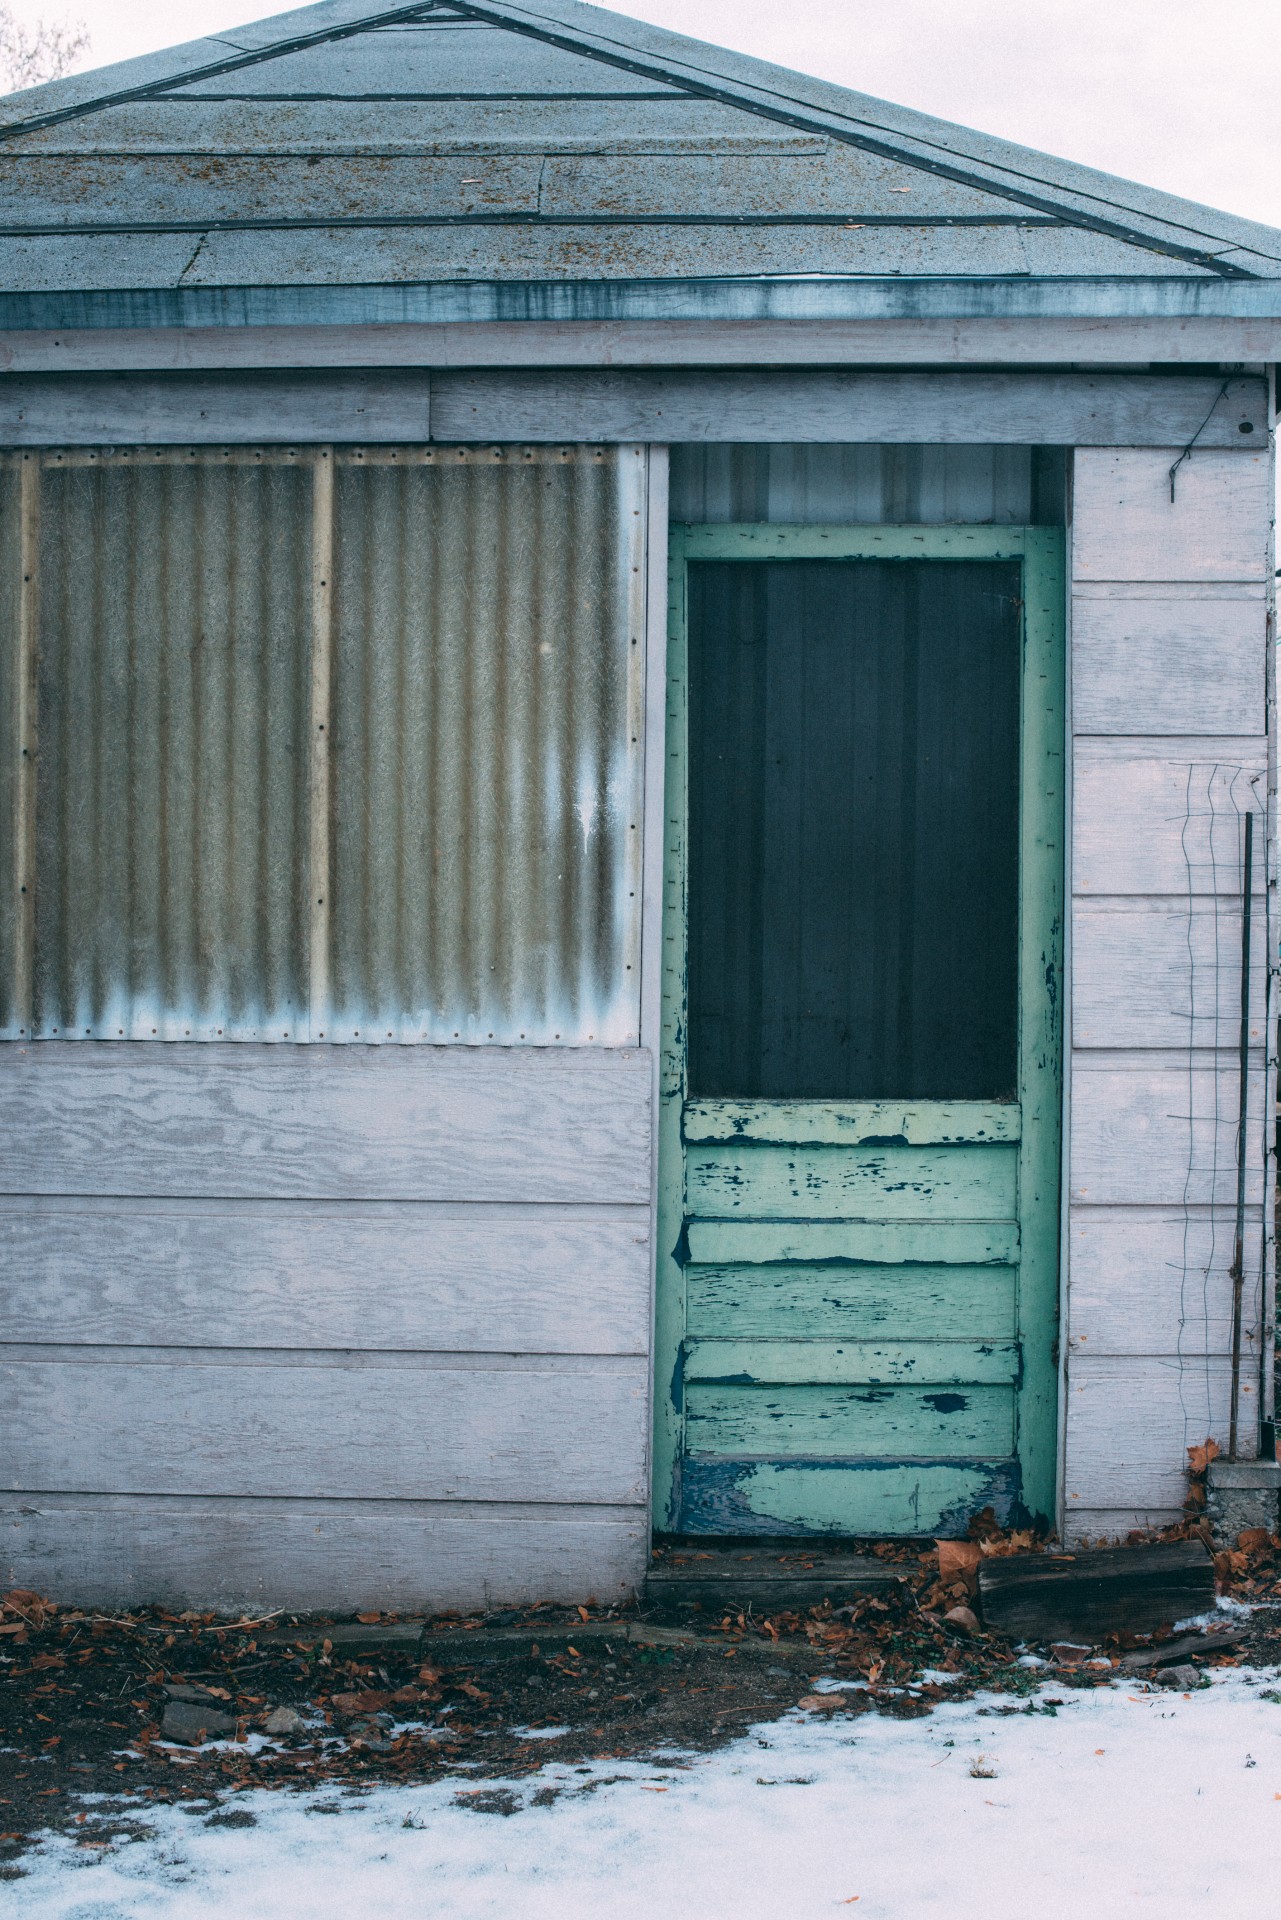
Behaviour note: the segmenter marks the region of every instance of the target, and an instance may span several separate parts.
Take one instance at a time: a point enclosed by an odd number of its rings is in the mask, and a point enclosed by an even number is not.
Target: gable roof
[[[1281,279],[1281,232],[571,0],[450,0],[377,8],[365,0],[322,0],[320,4],[154,55],[34,88],[0,101],[0,292],[66,311],[68,294],[191,295],[292,296],[295,309],[345,288],[399,290],[398,318],[411,288],[479,290],[585,289],[614,303],[630,287],[807,283],[868,286],[868,282],[1092,286],[1129,307],[1163,289],[1166,308],[1258,312],[1259,283]]]

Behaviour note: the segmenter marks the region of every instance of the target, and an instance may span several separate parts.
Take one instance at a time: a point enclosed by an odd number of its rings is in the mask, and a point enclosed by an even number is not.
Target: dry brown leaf
[[[1242,1552],[1249,1554],[1268,1550],[1271,1545],[1271,1536],[1267,1527],[1255,1527],[1241,1531],[1238,1536],[1237,1545]]]
[[[968,1587],[976,1572],[981,1556],[981,1548],[977,1541],[941,1540],[936,1542],[940,1579],[946,1583],[961,1579]]]
[[[1210,1463],[1220,1455],[1221,1450],[1217,1442],[1208,1438],[1202,1445],[1188,1447],[1188,1472],[1195,1476],[1204,1476]]]
[[[337,1693],[331,1696],[331,1704],[340,1712],[346,1714],[365,1714],[383,1710],[391,1704],[395,1696],[389,1691],[360,1691]]]

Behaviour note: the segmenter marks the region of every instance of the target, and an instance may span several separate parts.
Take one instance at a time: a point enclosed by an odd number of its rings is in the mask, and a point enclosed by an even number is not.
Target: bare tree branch
[[[83,21],[66,19],[51,20],[41,19],[29,28],[16,19],[10,7],[0,4],[0,93],[14,92],[61,77],[70,71],[90,46],[90,36]]]

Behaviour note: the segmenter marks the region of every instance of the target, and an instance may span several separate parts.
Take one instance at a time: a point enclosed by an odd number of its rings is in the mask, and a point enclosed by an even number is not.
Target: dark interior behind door
[[[1017,1085],[1020,565],[1008,562],[801,560],[699,561],[689,566],[689,722],[688,1091],[694,1099],[1013,1099]]]

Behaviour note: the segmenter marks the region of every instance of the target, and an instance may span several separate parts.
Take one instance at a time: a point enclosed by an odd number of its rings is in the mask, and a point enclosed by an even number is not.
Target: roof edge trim
[[[174,287],[92,291],[0,292],[0,330],[8,332],[142,328],[584,322],[755,322],[985,320],[1235,319],[1281,322],[1281,281],[1139,277],[1070,279],[847,278],[815,276],[795,278],[645,281],[482,281],[324,286]]]

